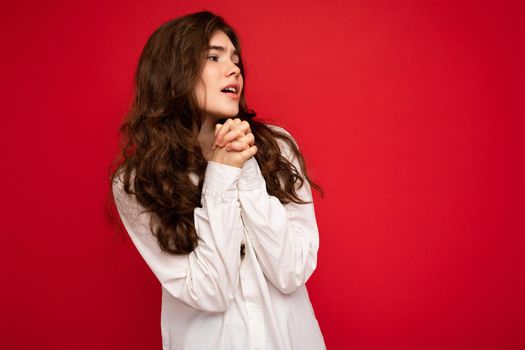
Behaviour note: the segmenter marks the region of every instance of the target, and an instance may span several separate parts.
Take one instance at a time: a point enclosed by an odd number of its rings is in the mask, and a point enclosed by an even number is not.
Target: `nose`
[[[228,67],[227,72],[227,76],[234,75],[238,76],[239,75],[241,71],[240,72],[240,67],[232,62],[231,60],[230,63],[230,67]]]

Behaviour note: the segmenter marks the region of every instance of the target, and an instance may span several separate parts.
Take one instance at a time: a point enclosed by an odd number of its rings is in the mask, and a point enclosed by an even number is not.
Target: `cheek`
[[[196,86],[194,91],[197,98],[198,103],[200,108],[203,108],[205,104],[206,98],[206,90],[205,85],[201,82],[199,82]]]
[[[210,87],[214,85],[214,81],[216,83],[219,76],[219,72],[216,67],[213,67],[209,65],[205,66],[202,72],[201,77],[202,82],[204,82],[204,85]]]

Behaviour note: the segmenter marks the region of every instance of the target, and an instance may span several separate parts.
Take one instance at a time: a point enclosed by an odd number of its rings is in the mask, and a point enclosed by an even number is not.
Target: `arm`
[[[150,228],[151,213],[145,213],[143,207],[131,196],[124,191],[122,182],[118,180],[113,183],[113,192],[118,211],[124,225],[134,244],[163,287],[176,298],[197,309],[212,312],[221,312],[226,310],[235,293],[239,281],[240,257],[240,248],[243,228],[240,216],[240,210],[236,185],[239,178],[241,169],[212,162],[209,162],[206,170],[201,199],[202,208],[194,208],[194,221],[196,231],[201,240],[195,250],[189,254],[181,255],[171,255],[161,250]]]
[[[316,268],[319,243],[319,238],[313,203],[301,204],[291,203],[284,205],[275,197],[267,194],[265,180],[255,159],[251,158],[244,165],[239,182],[239,198],[241,205],[241,214],[265,276],[283,293],[291,293],[306,282]],[[304,185],[297,192],[300,198],[307,201],[312,201],[311,189],[306,179]],[[293,163],[302,176],[301,169],[297,160],[286,146],[282,144],[283,155]]]

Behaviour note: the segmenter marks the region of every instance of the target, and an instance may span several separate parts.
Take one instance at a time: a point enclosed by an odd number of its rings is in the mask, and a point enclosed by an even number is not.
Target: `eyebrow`
[[[209,47],[208,45],[208,50],[217,50],[222,52],[226,52],[227,51],[225,47],[221,46],[214,45],[210,45]],[[234,49],[232,52],[232,54],[238,55],[238,53],[237,49]]]

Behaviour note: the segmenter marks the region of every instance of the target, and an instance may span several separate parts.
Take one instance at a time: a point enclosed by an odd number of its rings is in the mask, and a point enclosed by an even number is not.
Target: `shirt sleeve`
[[[129,195],[124,191],[122,181],[116,180],[113,184],[113,194],[120,217],[137,250],[165,289],[176,298],[197,309],[212,312],[224,312],[233,298],[239,282],[240,259],[240,247],[243,233],[237,185],[241,169],[213,162],[208,162],[205,175],[201,199],[202,208],[194,208],[194,221],[197,234],[200,239],[197,247],[190,254],[174,255],[161,250],[156,237],[151,232],[150,221],[155,214],[147,213],[134,197]]]
[[[252,156],[243,166],[239,183],[239,198],[241,205],[241,215],[251,241],[264,274],[271,283],[283,293],[291,293],[306,282],[316,268],[319,243],[319,237],[310,187],[306,179],[302,187],[296,190],[299,198],[312,203],[306,204],[298,204],[293,202],[284,205],[275,197],[268,194],[266,188],[265,180],[262,175],[257,161]],[[285,144],[281,142],[281,148],[283,155],[292,162],[302,176],[303,174],[296,158]]]

